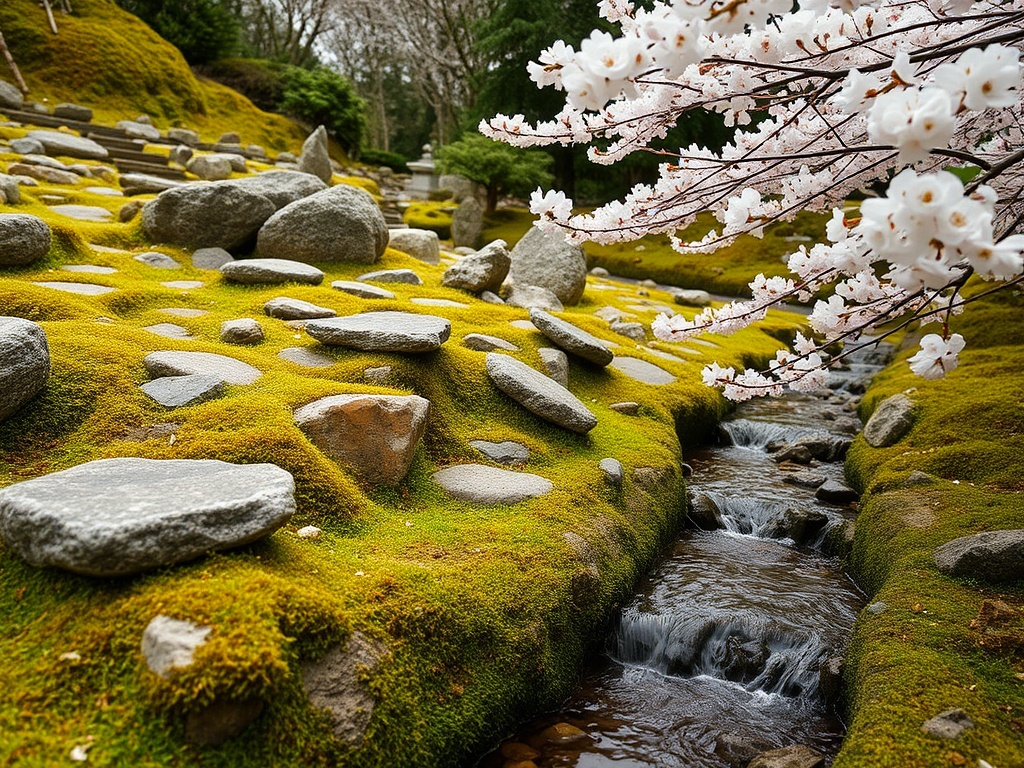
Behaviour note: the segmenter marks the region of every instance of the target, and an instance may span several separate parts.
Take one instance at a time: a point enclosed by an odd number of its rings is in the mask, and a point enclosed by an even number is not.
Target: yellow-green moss
[[[451,229],[454,206],[451,202],[419,201],[412,201],[403,214],[404,221],[409,227],[428,230],[436,232],[441,239],[447,239],[451,237]]]

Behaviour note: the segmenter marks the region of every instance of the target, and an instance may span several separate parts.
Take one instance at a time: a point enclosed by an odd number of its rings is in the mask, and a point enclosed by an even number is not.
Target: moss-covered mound
[[[1024,619],[991,625],[979,614],[985,600],[998,600],[1024,610],[1023,582],[1000,587],[942,576],[932,560],[935,547],[953,539],[984,531],[1024,528],[1024,398],[1024,363],[1020,354],[1024,336],[1024,298],[1007,292],[975,305],[953,323],[968,341],[959,368],[940,381],[929,382],[913,376],[906,363],[908,348],[893,365],[877,377],[862,403],[863,416],[868,416],[886,396],[907,391],[915,403],[915,423],[909,434],[891,448],[875,449],[858,437],[850,451],[846,474],[865,494],[857,523],[852,560],[857,579],[872,597],[888,606],[880,613],[864,612],[855,629],[848,670],[851,719],[849,735],[835,763],[836,767],[978,765],[981,759],[994,766],[1024,766]],[[976,726],[955,740],[938,739],[919,730],[925,721],[953,707],[965,710]],[[909,476],[915,470],[930,474],[934,479]]]
[[[74,102],[93,108],[97,121],[110,123],[148,113],[160,129],[182,124],[200,131],[211,142],[224,132],[239,131],[247,143],[259,143],[276,150],[295,149],[305,134],[301,128],[285,118],[260,111],[245,97],[212,81],[196,79],[178,50],[136,17],[119,8],[112,0],[74,0],[72,14],[56,16],[59,34],[51,33],[43,8],[34,0],[5,0],[0,5],[0,29],[30,89],[28,98],[52,106],[61,102]],[[3,65],[3,79],[12,79]]]
[[[640,357],[678,377],[667,386],[644,385],[614,370],[572,362],[569,388],[598,416],[598,426],[585,437],[561,430],[522,409],[489,383],[483,355],[460,344],[470,331],[498,336],[520,347],[515,357],[540,369],[539,348],[551,345],[534,330],[510,324],[527,318],[526,310],[488,304],[441,284],[442,270],[388,249],[379,267],[414,269],[424,285],[394,284],[394,300],[365,300],[329,288],[331,280],[356,278],[366,265],[329,264],[324,285],[242,286],[226,284],[218,273],[193,269],[187,252],[156,246],[183,265],[177,270],[155,269],[132,258],[153,245],[144,242],[137,224],[85,224],[72,221],[41,204],[44,194],[115,210],[124,201],[79,189],[46,185],[23,188],[24,203],[9,210],[39,215],[54,229],[54,246],[44,262],[0,273],[1,311],[40,322],[49,337],[53,372],[43,393],[0,425],[0,486],[102,457],[215,458],[238,463],[273,462],[294,473],[299,511],[288,526],[258,544],[137,577],[99,580],[31,567],[0,546],[0,764],[41,765],[65,764],[73,747],[87,748],[90,765],[454,766],[482,750],[528,713],[556,703],[572,685],[585,652],[600,640],[606,623],[679,526],[683,503],[680,442],[697,442],[719,418],[724,403],[698,380],[707,359],[735,365],[763,362],[779,346],[760,329],[698,347],[638,344],[612,332],[593,312],[608,303],[649,322],[668,294],[593,280],[581,304],[564,316],[616,347],[616,354]],[[396,486],[367,487],[317,449],[294,424],[292,409],[327,395],[357,392],[421,395],[432,403],[427,431],[407,477]],[[416,356],[322,348],[301,330],[262,315],[264,301],[282,295],[333,308],[342,316],[376,308],[442,314],[453,323],[452,338],[437,352]],[[382,662],[362,679],[376,704],[361,743],[338,741],[324,712],[310,705],[303,690],[301,668],[358,632],[387,649]],[[454,464],[487,461],[468,444],[472,439],[519,442],[531,450],[525,469],[553,482],[551,494],[512,506],[481,506],[450,499],[432,480],[432,472]],[[264,375],[251,386],[231,386],[220,399],[175,409],[160,407],[140,391],[146,354],[160,350],[194,350],[228,355],[258,367]],[[191,665],[160,678],[146,668],[139,648],[143,629],[159,614],[213,628]],[[267,705],[243,736],[217,748],[190,745],[185,736],[187,716],[214,702],[255,699]],[[259,318],[267,338],[255,347],[239,347],[218,340],[222,321],[244,317]],[[74,295],[35,284],[44,281],[90,282],[115,289],[101,297]],[[327,367],[303,368],[277,355],[298,346],[330,358]],[[607,483],[597,462],[614,456],[627,467],[622,488]],[[192,337],[168,340],[145,329],[168,321],[185,327]],[[65,264],[90,264],[115,268],[110,275],[63,271]],[[796,318],[773,314],[768,331],[790,331]],[[415,297],[452,300],[463,306],[418,306]],[[609,407],[622,400],[640,403],[634,417]],[[391,367],[381,384],[367,379],[364,370]],[[168,316],[167,308],[203,310],[199,317]],[[315,540],[295,535],[307,524],[323,529]],[[201,287],[182,290],[163,282],[201,280]],[[0,171],[16,157],[0,152]]]

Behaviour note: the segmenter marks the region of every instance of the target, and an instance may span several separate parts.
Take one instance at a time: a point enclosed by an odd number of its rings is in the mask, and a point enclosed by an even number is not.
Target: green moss
[[[998,589],[940,575],[932,559],[934,548],[953,539],[983,531],[1021,528],[1024,515],[1019,457],[1024,446],[1024,403],[1018,394],[1024,381],[1019,345],[1022,339],[1021,298],[1006,293],[974,306],[953,324],[968,340],[959,368],[940,381],[928,382],[913,376],[906,365],[909,347],[875,381],[862,402],[862,416],[867,417],[886,396],[908,390],[915,403],[915,423],[909,434],[891,448],[873,449],[858,437],[847,458],[847,478],[866,491],[857,523],[851,562],[863,587],[890,607],[881,615],[862,614],[855,629],[848,668],[850,731],[835,766],[943,766],[954,764],[1020,765],[1024,760],[1024,722],[1018,713],[1024,709],[1024,687],[1017,676],[1024,668],[1022,648],[994,648],[972,625],[984,599],[997,598],[1019,607],[1024,606],[1024,591],[1019,584]],[[928,736],[918,730],[924,721],[954,706],[966,710],[976,727],[951,743]],[[904,481],[914,469],[936,476],[935,483],[908,487]]]

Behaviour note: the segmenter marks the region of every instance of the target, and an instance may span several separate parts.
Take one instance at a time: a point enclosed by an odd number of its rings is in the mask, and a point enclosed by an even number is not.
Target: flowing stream
[[[821,479],[842,480],[842,454],[850,435],[837,435],[836,428],[854,431],[851,412],[855,394],[876,369],[875,360],[862,358],[837,380],[835,393],[816,396],[795,395],[745,404],[722,427],[722,445],[697,451],[686,459],[693,469],[690,485],[696,528],[684,532],[620,617],[600,657],[585,674],[578,689],[560,710],[528,723],[480,762],[478,768],[642,768],[695,768],[746,765],[753,753],[801,743],[831,757],[837,752],[845,729],[834,713],[821,670],[843,654],[863,596],[824,547],[829,531],[854,514],[850,507],[818,501],[812,484]],[[768,449],[800,441],[825,459],[806,467],[778,463]]]

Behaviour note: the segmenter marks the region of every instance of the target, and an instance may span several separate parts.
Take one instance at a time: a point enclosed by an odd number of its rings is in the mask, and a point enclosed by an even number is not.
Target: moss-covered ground
[[[868,417],[884,397],[907,391],[915,402],[915,424],[907,436],[890,448],[874,449],[859,436],[849,452],[847,477],[864,492],[851,555],[854,574],[873,599],[889,606],[882,614],[863,613],[855,629],[847,673],[850,732],[836,763],[837,768],[978,765],[980,759],[998,767],[1024,765],[1024,620],[1019,617],[1000,627],[974,623],[985,600],[997,599],[1024,609],[1023,582],[999,586],[942,576],[933,563],[933,548],[953,539],[988,530],[1024,528],[1024,362],[1024,297],[1006,292],[972,306],[952,325],[968,339],[959,367],[943,380],[929,382],[913,376],[905,362],[917,344],[912,341],[894,364],[877,377],[862,402],[862,416]],[[948,741],[921,733],[921,724],[951,708],[963,708],[976,725],[962,737]],[[934,476],[933,483],[907,482],[914,469]]]
[[[564,316],[599,337],[678,376],[677,382],[655,388],[613,371],[572,362],[569,387],[599,418],[598,426],[585,437],[564,431],[524,411],[489,383],[482,354],[459,343],[468,332],[492,333],[521,347],[514,356],[539,368],[540,334],[509,325],[528,316],[523,309],[491,305],[439,284],[443,270],[389,249],[376,267],[414,269],[424,286],[392,285],[397,299],[372,302],[330,289],[330,280],[358,277],[367,265],[327,264],[323,286],[240,287],[191,266],[187,252],[144,242],[138,223],[88,224],[63,217],[40,202],[45,194],[116,211],[125,199],[43,184],[23,189],[23,203],[2,210],[39,215],[53,227],[55,245],[44,261],[0,274],[1,313],[37,320],[49,336],[53,372],[43,393],[0,425],[0,484],[4,485],[103,457],[215,458],[242,463],[274,461],[296,477],[298,512],[287,526],[261,543],[129,579],[97,579],[31,567],[0,545],[0,765],[61,766],[75,745],[87,745],[92,766],[138,766],[430,766],[457,765],[501,737],[519,718],[558,702],[574,682],[585,653],[682,522],[681,442],[698,442],[724,411],[722,400],[698,381],[703,363],[754,364],[769,357],[779,344],[761,329],[690,348],[664,343],[648,346],[614,334],[592,312],[610,303],[649,323],[666,293],[591,279],[585,298]],[[428,430],[407,478],[397,486],[369,488],[319,452],[293,423],[291,410],[322,396],[346,392],[417,393],[432,402]],[[442,314],[453,322],[452,339],[438,352],[417,357],[322,348],[300,330],[262,315],[264,301],[285,294],[349,314],[378,308]],[[378,702],[362,746],[353,750],[333,740],[326,717],[307,704],[298,669],[356,630],[385,643],[389,654],[366,682]],[[480,460],[470,439],[517,440],[531,449],[526,470],[547,477],[556,487],[549,495],[510,507],[486,507],[450,500],[430,478],[435,469]],[[253,364],[264,373],[254,385],[232,387],[219,399],[175,410],[159,406],[142,393],[144,355],[164,348],[216,352]],[[214,628],[193,665],[162,680],[145,668],[139,647],[143,628],[158,613]],[[189,747],[184,740],[184,715],[212,700],[265,699],[269,706],[243,737],[218,748]],[[221,322],[240,317],[260,318],[267,340],[253,348],[219,342]],[[330,367],[305,369],[276,356],[287,347],[309,347],[333,360]],[[89,282],[116,289],[100,297],[80,296],[33,284],[42,281]],[[160,270],[131,258],[154,247],[182,263],[178,270]],[[597,462],[616,456],[628,470],[621,490],[607,484]],[[162,321],[187,327],[192,338],[169,340],[144,329]],[[73,263],[114,267],[116,274],[94,275],[60,270]],[[799,318],[777,314],[766,330],[784,335]],[[412,297],[451,299],[466,307],[417,307]],[[383,386],[365,380],[365,368],[393,366]],[[205,310],[200,318],[171,317],[160,310],[173,307]],[[609,405],[626,400],[640,402],[639,416],[623,415]],[[581,555],[566,542],[569,531],[583,537],[591,551]],[[295,530],[311,523],[324,530],[318,539],[299,539]],[[160,283],[185,279],[202,281],[203,287],[184,291]],[[0,171],[17,158],[0,150]]]

